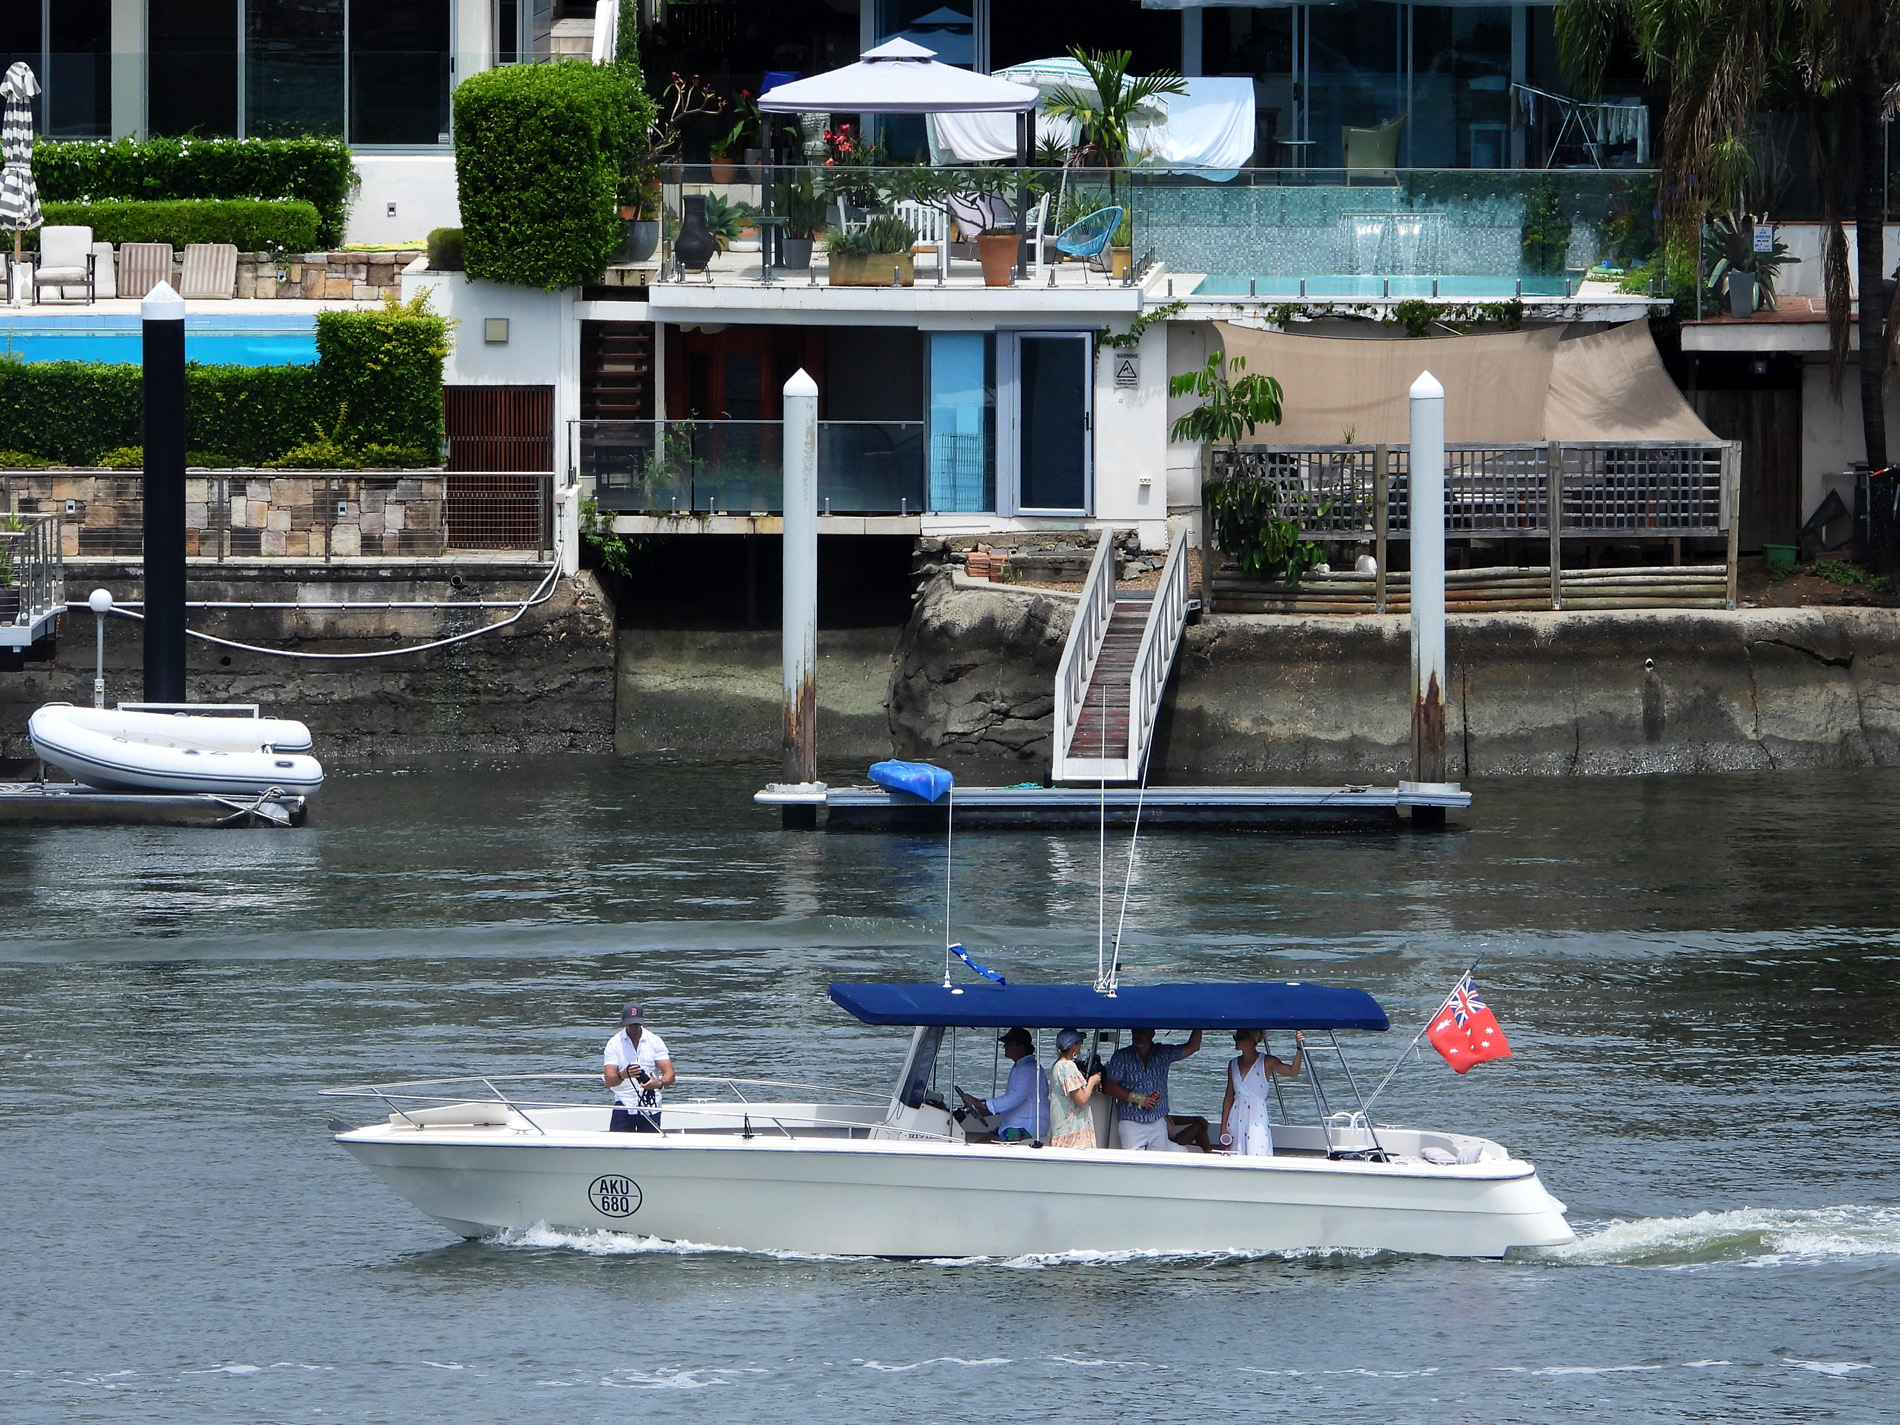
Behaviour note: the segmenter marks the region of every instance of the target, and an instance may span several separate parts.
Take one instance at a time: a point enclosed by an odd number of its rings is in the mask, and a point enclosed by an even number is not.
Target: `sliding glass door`
[[[1004,490],[1010,497],[1002,513],[1087,515],[1092,507],[1092,336],[1086,332],[999,333],[999,355],[1004,357],[1000,395],[1006,407],[1010,434],[1005,453],[1012,457]]]

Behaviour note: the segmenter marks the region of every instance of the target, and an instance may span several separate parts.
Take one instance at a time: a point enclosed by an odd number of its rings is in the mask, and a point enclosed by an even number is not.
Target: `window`
[[[970,512],[995,510],[995,338],[986,333],[930,333],[928,337],[928,410],[929,426],[927,508],[942,512]]]
[[[344,130],[344,0],[245,0],[245,134],[250,137],[277,137],[310,134],[341,137]]]
[[[353,0],[350,17],[350,142],[357,144],[416,145],[446,143],[449,137],[450,49],[450,0]]]
[[[50,54],[42,79],[48,102],[46,125],[49,135],[64,138],[110,137],[111,127],[111,0],[58,0],[48,6]]]
[[[238,0],[148,0],[148,122],[152,133],[169,136],[235,136],[238,132]]]

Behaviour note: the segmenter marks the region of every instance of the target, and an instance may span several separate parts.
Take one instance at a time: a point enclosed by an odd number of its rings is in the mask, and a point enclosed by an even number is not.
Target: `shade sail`
[[[862,1022],[877,1025],[1113,1029],[1350,1029],[1384,1031],[1390,1026],[1383,1008],[1365,991],[1294,983],[1171,984],[1122,987],[1111,997],[1089,986],[965,984],[960,993],[937,984],[835,983],[829,987],[830,999]]]
[[[856,64],[777,86],[760,98],[759,107],[766,112],[799,113],[955,114],[979,112],[1025,112],[1035,109],[1037,90],[936,61],[932,50],[899,38],[865,52]]]
[[[1430,339],[1316,337],[1215,324],[1227,354],[1245,356],[1248,372],[1276,377],[1284,392],[1283,424],[1255,431],[1253,441],[1297,445],[1404,443],[1409,440],[1409,387],[1428,368],[1446,388],[1446,439],[1456,443],[1646,440],[1714,441],[1662,367],[1645,320],[1602,332],[1565,339],[1569,329],[1557,327]]]

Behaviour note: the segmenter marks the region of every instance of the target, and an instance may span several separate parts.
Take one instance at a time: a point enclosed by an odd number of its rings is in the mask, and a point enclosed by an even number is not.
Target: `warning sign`
[[[1114,385],[1118,388],[1137,388],[1140,383],[1140,359],[1138,355],[1119,353],[1114,356]]]

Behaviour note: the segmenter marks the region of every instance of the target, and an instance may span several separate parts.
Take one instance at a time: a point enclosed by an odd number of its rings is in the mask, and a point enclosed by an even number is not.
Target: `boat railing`
[[[568,1071],[508,1075],[473,1075],[454,1078],[353,1085],[319,1090],[321,1096],[369,1098],[383,1104],[392,1115],[421,1130],[426,1125],[417,1115],[431,1109],[488,1101],[515,1114],[537,1132],[545,1135],[547,1129],[534,1117],[534,1113],[604,1105],[525,1095],[514,1085],[560,1083],[600,1087],[598,1075]],[[889,1105],[887,1096],[838,1086],[714,1075],[677,1075],[674,1086],[721,1089],[732,1094],[732,1101],[672,1098],[663,1103],[663,1126],[667,1120],[740,1116],[742,1137],[753,1137],[753,1122],[792,1137],[791,1128],[835,1128],[869,1130],[885,1126],[881,1121],[830,1116],[814,1112],[793,1113],[747,1096],[746,1090],[789,1090],[857,1101],[849,1105],[882,1112]],[[908,1128],[908,1137],[951,1137]],[[477,1086],[489,1095],[481,1099],[469,1091]],[[662,1127],[663,1135],[685,1129]]]

